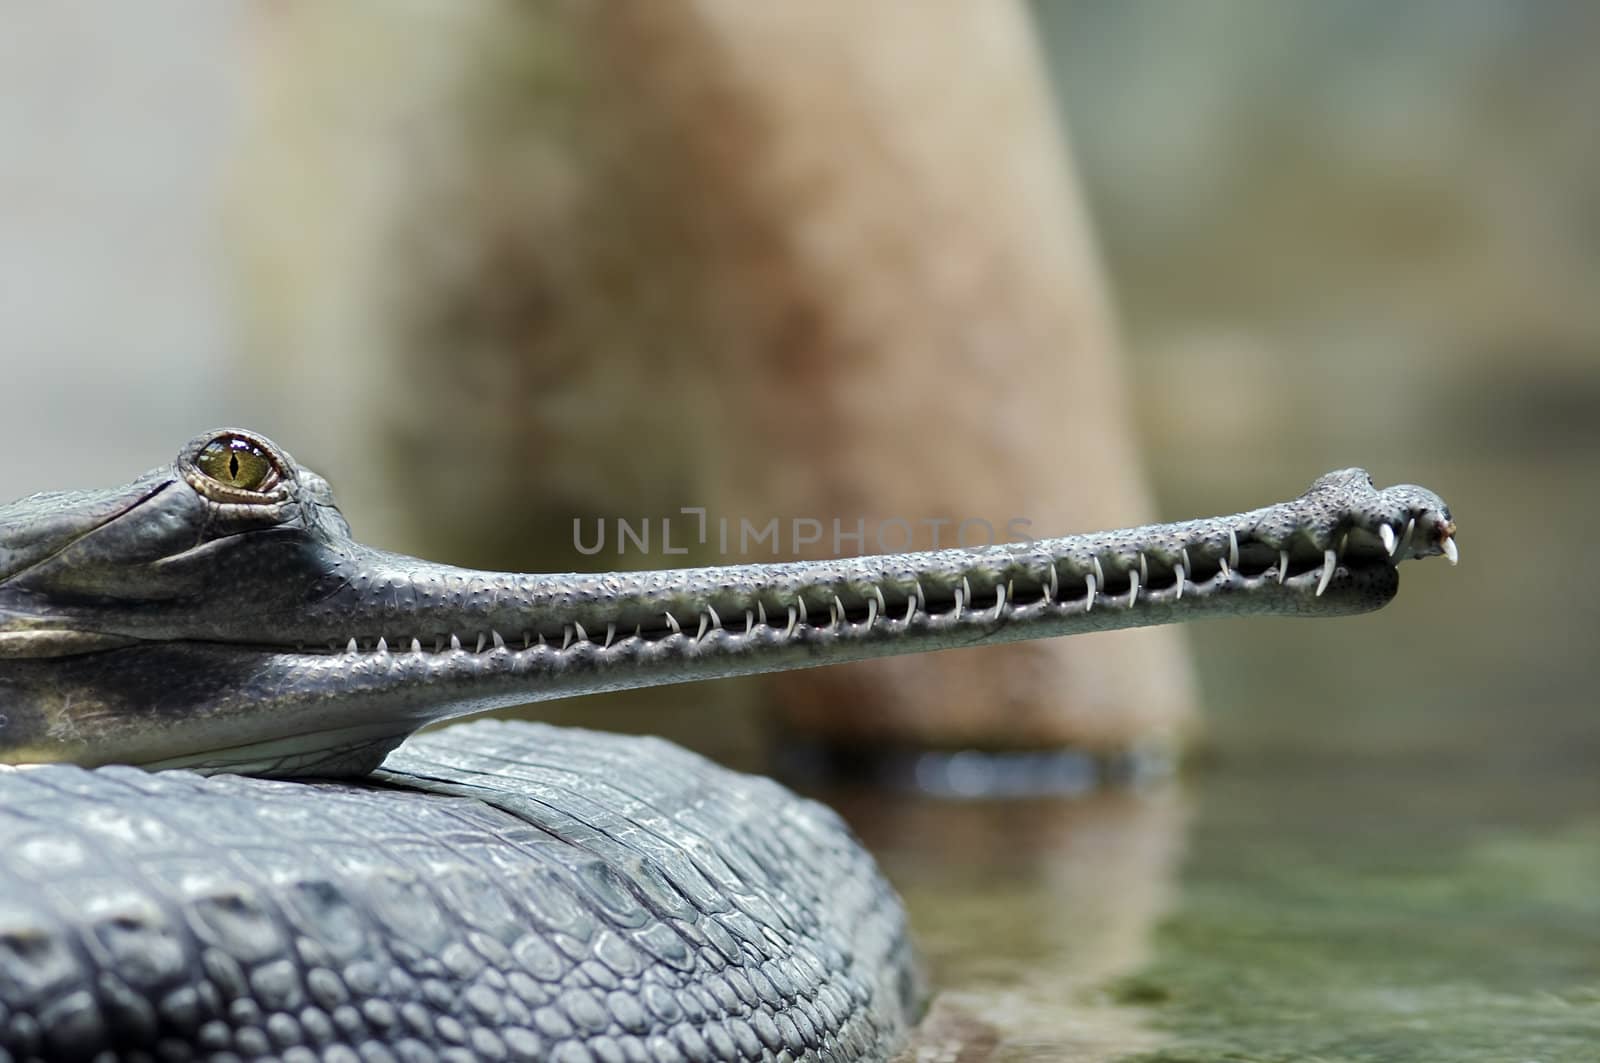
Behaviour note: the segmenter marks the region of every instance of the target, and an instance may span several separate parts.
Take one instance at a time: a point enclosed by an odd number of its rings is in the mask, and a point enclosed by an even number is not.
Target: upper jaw
[[[1404,484],[1376,490],[1363,470],[1348,470],[1349,478],[1333,489],[1344,512],[1342,519],[1315,523],[1311,533],[1324,552],[1323,573],[1315,593],[1321,596],[1336,565],[1396,565],[1402,561],[1442,555],[1453,565],[1460,559],[1449,508],[1436,493],[1416,485]],[[1325,482],[1340,474],[1332,474],[1319,480],[1306,497],[1313,500]]]
[[[692,628],[721,612],[736,621],[760,601],[777,618],[798,597],[822,617],[840,594],[844,611],[854,616],[873,604],[860,590],[820,576],[814,593],[776,578],[760,581],[746,569],[741,602],[728,601],[717,589],[716,570],[600,576],[540,577],[469,571],[372,550],[348,539],[345,526],[325,525],[325,518],[305,520],[295,538],[303,554],[280,593],[207,608],[204,627],[186,631],[122,630],[118,638],[184,642],[222,642],[274,652],[325,653],[375,647],[384,636],[393,650],[444,649],[454,633],[467,648],[483,649],[501,640],[526,644],[544,637],[560,645],[596,632],[605,640],[642,626],[662,629],[672,621],[659,602]],[[1238,515],[1079,538],[1085,548],[1060,555],[1061,595],[1085,593],[1070,571],[1096,572],[1100,594],[1150,594],[1185,577],[1198,592],[1217,575],[1237,569],[1247,591],[1276,582],[1275,592],[1323,598],[1341,566],[1353,569],[1442,554],[1454,563],[1458,556],[1449,509],[1436,493],[1410,484],[1376,490],[1364,470],[1353,469],[1325,475],[1299,500]],[[658,579],[621,613],[623,595],[602,593],[604,583],[643,585],[652,576],[678,576],[675,588]],[[924,608],[944,607],[954,591],[936,574],[919,582]],[[1045,579],[1032,565],[1006,586],[1024,597],[1045,593]],[[884,613],[907,608],[889,581],[872,581]],[[971,609],[974,591],[988,601],[999,586],[974,572],[964,594]],[[54,652],[71,653],[99,647],[73,645]],[[259,572],[262,563],[254,559],[241,570]],[[470,593],[473,588],[499,588],[488,595]],[[469,590],[439,594],[439,587]]]
[[[1454,541],[1455,528],[1448,505],[1435,492],[1416,485],[1403,484],[1377,489],[1364,469],[1354,468],[1326,474],[1318,479],[1297,503],[1288,507],[1270,507],[1245,516],[1262,518],[1253,530],[1256,536],[1276,547],[1310,546],[1318,550],[1332,550],[1342,559],[1363,563],[1384,559],[1391,563],[1443,554],[1454,563],[1458,555]]]
[[[841,616],[872,615],[872,594],[820,574],[813,593],[772,576],[770,583],[745,572],[740,602],[720,597],[717,569],[609,576],[533,577],[461,570],[356,547],[346,557],[353,570],[377,575],[348,583],[311,626],[266,640],[267,645],[319,654],[386,647],[395,652],[436,652],[457,642],[471,653],[506,644],[525,647],[546,638],[557,646],[589,640],[608,643],[640,626],[640,600],[624,605],[625,594],[601,592],[608,585],[652,583],[655,592],[642,597],[665,601],[662,576],[679,576],[680,599],[664,603],[690,631],[726,617],[736,626],[759,601],[773,618],[782,617],[796,593],[810,600],[812,615],[826,619],[830,603],[840,601]],[[1172,588],[1181,562],[1195,594],[1205,594],[1216,577],[1237,569],[1238,582],[1222,581],[1239,592],[1323,598],[1344,569],[1392,569],[1399,561],[1443,554],[1454,563],[1457,555],[1449,509],[1436,493],[1410,484],[1375,490],[1364,471],[1352,470],[1320,479],[1299,504],[1269,507],[1234,517],[1152,528],[1142,547],[1120,558],[1105,552],[1100,594],[1130,594],[1134,571],[1139,571],[1144,595]],[[457,609],[442,609],[434,590],[440,585],[499,587],[499,592]],[[923,608],[946,609],[953,592],[932,577],[922,581]],[[1000,584],[975,573],[965,591],[968,607],[993,598]],[[876,583],[880,615],[905,610],[906,600],[886,581]],[[673,618],[659,609],[643,617],[643,630],[665,636]],[[1045,593],[1042,577],[1033,589],[1020,577],[1006,585],[1025,599]],[[1173,529],[1204,527],[1182,550]],[[1084,593],[1063,574],[1061,596]],[[430,607],[413,608],[407,604],[431,600]],[[297,625],[287,616],[285,633]]]
[[[1388,512],[1380,514],[1372,529],[1377,534],[1388,556],[1396,562],[1438,555],[1444,555],[1451,565],[1457,564],[1460,555],[1455,540],[1456,529],[1449,508],[1437,494],[1420,486],[1405,484],[1384,489],[1379,495]]]

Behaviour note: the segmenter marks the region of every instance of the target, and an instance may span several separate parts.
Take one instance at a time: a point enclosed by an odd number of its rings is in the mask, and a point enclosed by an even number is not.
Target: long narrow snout
[[[115,641],[88,653],[0,656],[0,703],[13,707],[0,727],[0,761],[116,762],[281,775],[362,774],[414,729],[435,720],[512,704],[628,688],[816,666],[882,656],[1226,616],[1332,616],[1378,609],[1397,594],[1399,561],[1439,554],[1455,560],[1454,523],[1439,496],[1410,484],[1378,491],[1361,469],[1330,473],[1296,500],[1228,516],[978,549],[637,573],[528,575],[472,571],[373,550],[352,541],[324,482],[258,436],[232,430],[186,448],[176,490],[195,490],[207,523],[228,533],[197,546],[186,528],[174,555],[138,571],[157,587],[205,588],[116,614],[92,613],[94,636]],[[62,631],[87,632],[70,609],[41,610]],[[50,582],[35,577],[25,601],[49,606]],[[148,554],[159,528],[132,538]],[[214,474],[232,478],[215,490],[206,483]]]

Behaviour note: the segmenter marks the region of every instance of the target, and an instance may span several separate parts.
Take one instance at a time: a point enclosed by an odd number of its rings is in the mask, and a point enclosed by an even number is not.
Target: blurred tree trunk
[[[391,543],[464,563],[553,570],[769,559],[717,553],[716,537],[686,557],[582,555],[573,546],[573,517],[678,518],[684,505],[740,520],[811,518],[869,532],[842,552],[873,551],[879,522],[899,517],[930,546],[930,520],[988,520],[1001,539],[1015,517],[1036,537],[1138,522],[1151,515],[1128,419],[1107,299],[1024,9],[1013,3],[748,4],[727,0],[666,4],[484,3],[449,6],[275,4],[261,12],[258,112],[243,213],[256,295],[254,339],[275,368],[267,381],[302,418],[299,452],[374,455],[393,502],[358,493],[354,503],[397,521]],[[1169,628],[875,662],[785,676],[765,685],[790,725],[833,742],[1005,747],[1069,744],[1106,747],[1181,733],[1192,713],[1183,641]],[[696,689],[701,702],[742,688]]]

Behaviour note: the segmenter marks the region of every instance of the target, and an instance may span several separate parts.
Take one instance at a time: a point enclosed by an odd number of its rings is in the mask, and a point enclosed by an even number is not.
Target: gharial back
[[[900,902],[836,814],[769,781],[731,772],[663,741],[489,720],[414,737],[363,783],[305,783],[66,765],[0,770],[0,1059],[144,1058],[685,1060],[884,1059],[914,1021],[922,995]]]

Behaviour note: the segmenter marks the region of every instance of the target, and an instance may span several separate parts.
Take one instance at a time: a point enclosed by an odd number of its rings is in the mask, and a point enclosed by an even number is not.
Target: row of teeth
[[[1411,545],[1417,521],[1410,519],[1399,536],[1388,524],[1379,524],[1378,533],[1390,557]],[[1320,598],[1330,585],[1348,540],[1348,532],[1336,548],[1326,548],[1315,593]],[[1085,575],[1085,613],[1092,610],[1107,581],[1098,557],[1090,559],[1090,572]],[[1136,569],[1129,569],[1125,608],[1135,607],[1142,586],[1149,587],[1149,566],[1142,551]],[[800,626],[809,624],[808,608],[803,597],[788,607],[783,639],[788,640]],[[870,629],[880,617],[889,615],[882,589],[873,586],[867,599],[865,627]],[[1174,565],[1174,600],[1181,600],[1193,566],[1186,547],[1179,552],[1182,560]],[[714,606],[706,602],[698,616],[697,642],[709,632],[723,629],[723,620]],[[953,620],[959,621],[974,599],[970,583],[965,575],[954,592]],[[919,609],[932,615],[919,581],[909,597],[901,625],[911,624]],[[1218,561],[1221,577],[1228,578],[1239,565],[1239,543],[1236,533],[1229,530],[1228,557]],[[1014,585],[1011,581],[996,587],[992,619],[1001,620],[1008,602],[1015,602]],[[765,605],[758,600],[754,609],[745,609],[745,635],[750,635],[756,626],[771,627]],[[576,642],[592,642],[590,632],[575,620],[564,627],[561,649],[566,650]],[[507,641],[497,630],[478,634],[474,653],[507,648]],[[1060,590],[1057,569],[1053,564],[1046,568],[1043,601],[1054,602]],[[847,618],[843,601],[836,594],[829,606],[830,627],[835,629]],[[1280,549],[1276,577],[1280,585],[1286,580],[1291,560],[1288,549]],[[1451,565],[1457,564],[1459,554],[1453,539],[1447,535],[1441,539],[1441,548]],[[520,633],[524,651],[548,643],[543,634]],[[666,627],[672,635],[682,634],[684,628],[670,611],[663,611]],[[617,623],[608,623],[600,646],[608,649],[618,637]],[[448,650],[459,653],[464,648],[457,634],[448,636]],[[377,654],[390,653],[386,638],[378,637],[374,649]],[[410,639],[410,652],[420,655],[426,652],[419,638]],[[343,650],[349,655],[360,653],[358,640],[352,637]],[[442,653],[447,640],[441,635],[434,640],[433,653]],[[634,637],[641,637],[643,627],[635,627]],[[335,653],[340,647],[334,641],[328,648]]]

